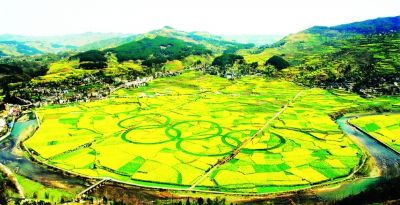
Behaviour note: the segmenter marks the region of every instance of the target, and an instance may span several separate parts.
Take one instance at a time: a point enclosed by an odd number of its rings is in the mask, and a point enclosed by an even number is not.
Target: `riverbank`
[[[20,200],[25,198],[24,191],[23,187],[22,187],[18,181],[18,180],[15,174],[7,167],[1,163],[0,164],[0,172],[3,172],[7,178],[8,179],[13,183],[19,195]]]
[[[353,170],[352,174],[346,177],[346,179],[341,178],[336,181],[332,181],[328,183],[324,184],[319,184],[312,187],[308,187],[304,189],[289,192],[285,192],[273,194],[262,194],[258,195],[252,194],[248,195],[241,193],[234,194],[226,193],[220,192],[222,193],[199,191],[189,192],[185,189],[179,190],[169,190],[161,189],[157,187],[144,187],[140,185],[126,183],[116,180],[109,182],[117,187],[123,185],[128,190],[130,186],[133,189],[143,189],[158,195],[157,193],[163,193],[160,195],[165,195],[165,193],[170,193],[169,197],[178,198],[187,197],[196,198],[204,196],[217,197],[228,197],[234,199],[235,201],[239,201],[243,202],[243,198],[247,198],[251,197],[255,200],[261,199],[261,200],[277,198],[291,198],[296,197],[300,195],[308,199],[313,200],[318,202],[325,201],[323,198],[319,198],[318,199],[319,195],[314,193],[316,189],[331,189],[330,192],[334,192],[335,188],[332,188],[332,186],[340,185],[339,190],[341,186],[347,182],[350,182],[346,184],[351,184],[356,177],[355,174],[364,166],[360,166],[355,170]],[[51,165],[42,166],[40,165],[35,165],[47,170],[53,174],[59,175],[65,178],[79,178],[85,182],[89,181],[94,182],[100,180],[105,178],[88,178],[79,174],[67,172],[63,171],[58,168]],[[351,129],[348,130],[342,130],[348,134],[353,132]],[[366,187],[366,185],[361,183],[363,185],[358,189],[362,189]],[[36,114],[33,120],[39,121]],[[18,142],[19,138],[17,137],[14,142]],[[363,159],[361,165],[365,163],[365,159]],[[22,148],[24,146],[22,142],[21,144]],[[346,188],[343,189],[353,189],[344,187]],[[36,122],[37,126],[39,122]],[[19,129],[18,125],[16,129]],[[85,186],[88,187],[89,185]]]
[[[155,193],[163,193],[166,192],[172,194],[171,198],[180,198],[185,197],[196,198],[204,196],[217,197],[226,197],[241,202],[259,200],[270,200],[274,198],[292,198],[298,195],[302,195],[307,196],[304,198],[313,198],[313,200],[324,201],[323,199],[319,199],[313,192],[317,189],[329,189],[334,190],[335,188],[332,189],[332,186],[340,185],[344,183],[349,183],[356,179],[356,175],[359,171],[364,166],[366,161],[366,157],[363,157],[358,167],[352,171],[352,173],[348,175],[326,183],[316,185],[302,189],[291,191],[282,192],[266,194],[257,194],[235,193],[230,193],[210,191],[189,191],[185,189],[169,189],[167,192],[165,189],[161,189],[157,187],[145,187],[140,185],[128,183],[122,181],[111,179],[106,183],[109,186],[113,184],[115,186],[123,186],[127,189],[143,189],[148,191],[146,192],[152,192],[158,195],[160,195]],[[43,162],[35,157],[22,143],[22,147],[30,154],[33,160],[46,167],[59,172],[66,176],[81,177],[88,180],[93,181],[103,180],[104,178],[100,177],[96,177],[84,176],[80,174],[75,173],[68,170],[62,170],[50,164]],[[242,200],[245,198],[253,198],[248,200]],[[38,120],[37,116],[34,118]]]

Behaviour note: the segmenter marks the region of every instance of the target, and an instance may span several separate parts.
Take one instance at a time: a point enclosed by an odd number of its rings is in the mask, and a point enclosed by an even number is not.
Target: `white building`
[[[6,126],[6,120],[4,118],[0,118],[0,131],[2,131]]]

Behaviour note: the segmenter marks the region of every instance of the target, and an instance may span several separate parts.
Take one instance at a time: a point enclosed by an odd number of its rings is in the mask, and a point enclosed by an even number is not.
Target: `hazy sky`
[[[216,34],[236,35],[241,34],[284,34],[293,33],[307,28],[314,25],[324,25],[329,26],[379,17],[394,16],[400,15],[400,0],[263,0],[148,0],[0,0],[0,34],[7,33],[29,35],[52,35],[91,32],[141,33],[160,28],[166,25],[185,31],[206,31]]]

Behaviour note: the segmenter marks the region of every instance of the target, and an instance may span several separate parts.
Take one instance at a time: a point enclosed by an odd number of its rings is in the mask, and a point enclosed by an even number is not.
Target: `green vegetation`
[[[346,108],[372,104],[377,105],[389,103],[384,99],[372,102],[350,93],[317,89],[306,89],[285,81],[267,81],[259,77],[246,77],[233,81],[196,72],[189,72],[176,77],[158,79],[152,82],[149,86],[131,90],[120,89],[108,99],[87,103],[64,106],[49,106],[38,109],[39,116],[42,124],[40,129],[24,143],[40,160],[63,169],[88,176],[109,177],[142,186],[187,189],[191,186],[196,190],[207,190],[229,192],[260,193],[268,193],[306,188],[312,185],[338,179],[346,176],[360,164],[361,152],[340,130],[338,126],[328,115]],[[230,155],[242,143],[252,138],[266,123],[268,125],[265,130],[243,146],[238,155],[219,166],[217,164]],[[276,119],[272,118],[289,102],[288,106]],[[290,102],[297,95],[297,99]],[[399,103],[395,99],[392,103]],[[209,175],[202,178],[209,171]]]
[[[63,189],[51,188],[43,185],[39,183],[26,178],[19,175],[17,175],[18,182],[20,183],[23,188],[25,196],[26,197],[30,199],[40,200],[53,203],[59,203],[62,201],[71,201],[75,198],[75,193],[71,192],[68,192]]]
[[[28,55],[32,55],[43,54],[43,52],[33,47],[29,46],[22,42],[12,41],[0,41],[0,49],[2,52],[4,56],[13,56]]]
[[[173,72],[180,71],[184,69],[184,65],[181,61],[177,60],[172,60],[174,61],[170,61],[166,62],[164,66],[163,65],[163,70],[165,71],[169,71]]]
[[[173,38],[170,38],[158,36],[153,39],[147,38],[137,41],[122,45],[112,49],[106,50],[115,53],[117,57],[120,62],[130,60],[143,60],[143,65],[152,66],[150,65],[164,63],[168,60],[180,60],[190,55],[199,55],[210,54],[210,51],[208,51],[202,46],[191,43],[184,42],[184,41]]]
[[[71,57],[71,59],[79,59],[80,65],[79,63],[79,68],[87,69],[88,70],[97,69],[101,69],[106,67],[107,66],[106,62],[107,60],[105,56],[104,52],[96,50],[91,50],[89,51],[83,52]]]
[[[13,183],[8,179],[7,178],[1,171],[0,174],[0,204],[7,204],[7,201],[9,197],[14,197],[19,195],[17,194]]]
[[[203,46],[214,53],[218,54],[225,53],[232,53],[240,49],[248,49],[254,47],[254,44],[246,44],[229,41],[224,40],[220,36],[216,36],[206,32],[187,32],[176,30],[167,26],[161,29],[152,31],[146,34],[137,36],[137,39],[141,39],[147,37],[153,38],[157,36],[161,36],[169,38],[175,38],[181,40],[185,42],[198,44]]]
[[[154,37],[156,38],[146,38],[128,43],[114,48],[103,51],[94,50],[81,53],[72,58],[79,58],[81,62],[85,63],[80,65],[89,69],[104,68],[106,60],[104,55],[108,52],[111,52],[115,54],[119,62],[132,60],[137,61],[142,61],[142,64],[148,66],[153,66],[165,63],[168,61],[177,60],[181,60],[190,55],[203,55],[210,54],[210,51],[206,50],[203,46],[185,42],[174,38],[170,38],[159,36]]]
[[[290,64],[285,60],[281,57],[277,56],[273,56],[265,62],[265,65],[270,65],[274,66],[277,70],[281,70],[290,66]]]
[[[243,56],[232,54],[224,54],[222,55],[217,57],[213,60],[212,65],[215,66],[219,66],[222,70],[226,70],[226,68],[231,67],[236,63],[242,64],[244,63],[244,59]]]
[[[380,87],[382,93],[391,94],[395,91],[389,85],[394,83],[399,76],[400,58],[400,53],[399,49],[400,45],[400,30],[398,24],[400,16],[391,18],[384,18],[349,24],[333,27],[313,27],[298,33],[287,36],[280,41],[257,52],[251,49],[238,51],[237,54],[243,55],[247,62],[258,62],[260,65],[273,56],[282,56],[293,66],[284,74],[291,76],[293,72],[296,81],[307,85],[314,86],[340,85],[354,91],[359,92],[364,89]],[[348,83],[354,83],[351,87]]]
[[[387,114],[389,115],[368,116],[360,117],[356,119],[351,120],[352,123],[371,135],[376,139],[389,146],[393,149],[400,152],[400,135],[399,137],[400,129],[400,114]]]
[[[79,62],[76,60],[69,61],[65,60],[60,61],[49,64],[47,73],[43,76],[39,76],[31,80],[32,83],[41,83],[58,82],[58,83],[66,81],[67,79],[76,78],[82,78],[83,74],[90,73],[82,69],[79,69]]]
[[[61,55],[56,55],[48,54],[50,55],[32,56],[25,56],[10,58],[0,58],[0,81],[1,79],[0,89],[3,88],[7,89],[9,83],[21,82],[25,82],[35,77],[44,75],[47,73],[49,64],[58,60],[63,56]]]

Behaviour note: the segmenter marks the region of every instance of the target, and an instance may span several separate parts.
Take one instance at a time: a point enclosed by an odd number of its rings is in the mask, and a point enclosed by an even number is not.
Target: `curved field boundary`
[[[362,129],[356,125],[350,122],[350,120],[347,120],[347,122],[348,124],[364,134],[373,139],[380,144],[384,146],[395,153],[400,156],[400,152],[396,150],[387,144],[379,140],[375,137]]]
[[[235,158],[237,154],[239,154],[242,148],[244,147],[255,138],[260,135],[263,134],[264,130],[269,126],[271,122],[277,118],[281,114],[286,110],[289,104],[294,102],[301,94],[304,90],[300,90],[294,97],[294,98],[287,103],[281,108],[279,112],[278,112],[264,124],[264,126],[259,129],[254,135],[247,139],[242,142],[237,148],[232,151],[231,155],[220,160],[214,165],[201,177],[195,182],[192,185],[188,190],[192,190],[207,177],[218,167],[228,162],[234,158]]]
[[[264,196],[274,194],[272,195],[285,194],[293,194],[301,190],[308,190],[312,188],[315,188],[327,186],[340,183],[354,178],[355,174],[364,166],[367,158],[363,154],[362,160],[360,160],[359,166],[355,169],[348,175],[343,177],[338,177],[338,178],[316,184],[312,184],[306,187],[288,191],[278,191],[271,193],[260,193],[252,192],[254,193],[244,192],[236,192],[222,191],[204,190],[194,189],[190,187],[186,188],[178,188],[172,187],[166,188],[162,186],[156,186],[148,185],[137,183],[123,181],[115,179],[108,177],[96,177],[78,173],[68,170],[60,168],[54,165],[48,163],[40,159],[27,148],[23,142],[21,142],[21,146],[28,154],[32,160],[47,167],[51,167],[52,169],[61,171],[62,173],[84,178],[91,180],[102,180],[107,179],[107,181],[113,182],[126,185],[153,189],[160,190],[164,190],[166,189],[174,191],[181,191],[185,192],[188,191],[200,193],[220,194],[224,194],[250,196]],[[39,128],[37,127],[34,132]],[[40,119],[36,118],[38,121]]]

